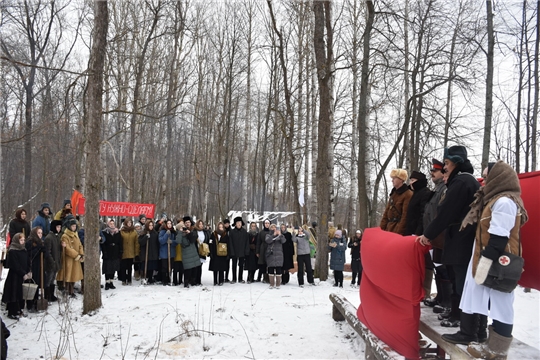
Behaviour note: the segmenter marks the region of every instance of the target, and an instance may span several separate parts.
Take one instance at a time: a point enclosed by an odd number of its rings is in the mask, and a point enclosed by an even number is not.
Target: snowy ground
[[[182,287],[166,287],[161,285],[141,286],[137,281],[131,286],[123,286],[116,281],[117,290],[102,290],[103,308],[93,316],[81,316],[82,295],[71,301],[69,316],[60,316],[61,304],[53,303],[45,313],[32,314],[16,322],[2,315],[11,332],[9,340],[9,359],[24,359],[51,358],[58,355],[66,359],[181,359],[185,358],[272,359],[351,359],[364,358],[364,343],[345,322],[337,323],[332,320],[329,293],[336,292],[342,294],[356,307],[360,302],[358,289],[350,289],[346,272],[344,289],[331,287],[333,280],[321,283],[316,279],[317,286],[298,287],[296,274],[291,276],[291,283],[275,290],[262,283],[225,285],[221,287],[212,286],[212,279],[206,264],[203,271],[203,286],[186,289]],[[540,349],[539,314],[539,292],[524,293],[520,287],[516,292],[516,321],[514,333],[518,339]]]

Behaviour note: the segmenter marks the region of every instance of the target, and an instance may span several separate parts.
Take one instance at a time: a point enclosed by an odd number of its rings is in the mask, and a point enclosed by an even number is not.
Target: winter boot
[[[489,330],[489,337],[486,343],[483,344],[477,343],[470,344],[467,349],[467,350],[473,357],[478,358],[493,360],[506,360],[507,356],[508,350],[513,339],[513,337],[505,337],[496,333],[490,325]]]
[[[275,277],[277,276],[273,275],[268,275],[270,285],[269,288],[272,289],[274,288],[275,284]]]
[[[276,275],[276,288],[279,289],[280,289],[280,286],[282,282],[282,275]]]
[[[479,314],[470,314],[462,312],[460,319],[460,329],[457,333],[453,334],[443,334],[442,337],[445,341],[455,344],[460,344],[467,345],[472,342],[477,342],[479,337],[477,337],[479,322]]]
[[[479,318],[479,325],[477,335],[479,344],[480,343],[484,343],[488,338],[487,329],[488,319],[486,315],[481,315],[480,313]]]
[[[425,269],[425,275],[423,283],[423,288],[425,292],[425,297],[424,295],[425,300],[430,300],[431,298],[431,290],[433,278],[434,271],[431,269]]]
[[[107,279],[105,286],[105,290],[109,290],[110,288],[110,283]]]
[[[49,296],[48,301],[51,302],[55,302],[59,299],[55,296],[55,285],[53,282],[49,287]]]
[[[136,281],[140,280],[141,277],[140,272],[139,270],[135,270],[134,272],[134,276],[135,280],[138,280]]]

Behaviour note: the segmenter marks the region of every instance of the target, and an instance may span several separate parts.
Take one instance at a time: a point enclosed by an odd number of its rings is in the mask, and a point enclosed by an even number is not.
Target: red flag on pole
[[[74,215],[84,215],[84,207],[82,210],[77,208],[79,208],[79,204],[81,199],[84,199],[83,194],[76,190],[74,190],[72,195],[71,197],[72,211]]]

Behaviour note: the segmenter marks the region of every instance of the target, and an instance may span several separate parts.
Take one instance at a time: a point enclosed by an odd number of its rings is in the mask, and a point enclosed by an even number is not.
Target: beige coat
[[[123,248],[122,259],[132,259],[140,255],[140,247],[138,239],[138,234],[135,230],[127,231],[122,230],[121,235],[123,243],[122,242]]]
[[[82,280],[83,278],[82,266],[79,260],[82,255],[84,255],[84,249],[76,232],[66,229],[61,238],[61,243],[67,245],[63,248],[61,257],[62,267],[57,275],[57,280],[68,282],[76,282]]]

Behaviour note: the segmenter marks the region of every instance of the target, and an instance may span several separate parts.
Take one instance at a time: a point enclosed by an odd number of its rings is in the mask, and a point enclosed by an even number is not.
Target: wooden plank
[[[466,346],[449,343],[442,339],[441,331],[447,333],[452,333],[457,332],[460,328],[445,328],[440,326],[440,320],[437,319],[437,315],[432,312],[422,311],[420,320],[419,331],[445,351],[445,352],[451,359],[462,360],[475,359],[466,351]]]
[[[460,328],[449,328],[441,326],[436,314],[432,313],[432,308],[421,306],[420,332],[434,342],[449,355],[451,359],[474,359],[467,351],[467,345],[457,345],[449,343],[442,339],[442,333],[456,333]],[[540,350],[526,344],[515,338],[514,338],[510,347],[507,358],[510,359],[540,359]]]
[[[333,319],[339,322],[341,317],[335,314],[335,312],[339,312],[342,316],[357,333],[364,339],[366,346],[365,359],[390,360],[404,359],[404,357],[399,354],[382,341],[367,328],[357,317],[357,309],[345,297],[332,293],[328,296],[333,304]]]

